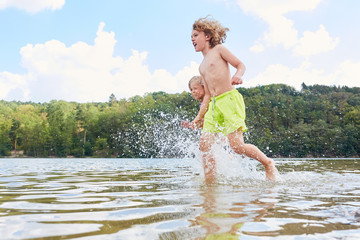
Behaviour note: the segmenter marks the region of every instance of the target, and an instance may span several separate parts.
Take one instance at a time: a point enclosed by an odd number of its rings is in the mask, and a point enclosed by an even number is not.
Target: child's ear
[[[210,41],[211,37],[210,35],[206,34],[205,37],[206,40]]]

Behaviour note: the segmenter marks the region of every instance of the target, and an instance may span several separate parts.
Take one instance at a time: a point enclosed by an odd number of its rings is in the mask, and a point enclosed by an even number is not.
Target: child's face
[[[202,101],[202,98],[203,100],[205,94],[204,87],[200,84],[196,82],[194,82],[190,84],[190,90],[192,97],[196,100]]]
[[[207,41],[209,41],[209,36],[206,36],[204,32],[196,30],[192,30],[191,39],[196,52],[202,51],[205,47],[206,40]]]

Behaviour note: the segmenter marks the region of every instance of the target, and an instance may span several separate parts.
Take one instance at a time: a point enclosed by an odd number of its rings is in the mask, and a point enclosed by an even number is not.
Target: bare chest
[[[223,71],[226,69],[227,69],[227,65],[225,61],[215,52],[214,53],[210,53],[205,57],[199,67],[199,69],[200,73],[204,76],[211,75],[222,72]]]
[[[199,69],[202,74],[206,74],[213,71],[218,67],[219,63],[219,59],[215,56],[210,55],[205,57],[200,65]]]

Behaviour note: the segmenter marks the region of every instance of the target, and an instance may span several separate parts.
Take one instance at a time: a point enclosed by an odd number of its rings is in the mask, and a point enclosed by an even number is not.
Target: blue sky
[[[180,93],[187,90],[187,82],[193,76],[198,74],[198,67],[202,59],[202,54],[194,51],[190,37],[193,23],[196,19],[210,15],[230,29],[225,44],[247,67],[242,88],[277,83],[285,83],[299,90],[302,82],[311,85],[315,84],[360,87],[360,29],[357,24],[360,20],[358,12],[360,1],[350,0],[186,0],[179,1],[165,0],[142,1],[138,0],[129,1],[107,0],[103,1],[87,0],[68,1],[64,0],[0,0],[0,99],[23,101],[46,102],[54,99],[80,102],[107,101],[112,92],[119,99],[156,91],[164,91],[170,93]]]

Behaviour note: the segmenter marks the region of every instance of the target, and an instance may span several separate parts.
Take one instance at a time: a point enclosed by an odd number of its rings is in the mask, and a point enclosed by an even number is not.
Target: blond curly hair
[[[205,33],[205,35],[211,36],[210,37],[210,47],[212,48],[219,44],[224,43],[227,36],[226,37],[226,32],[230,30],[229,29],[224,27],[216,20],[207,16],[208,17],[197,19],[193,25],[193,30],[201,31]]]
[[[191,87],[190,87],[192,83],[197,83],[203,86],[204,85],[202,81],[202,77],[200,76],[196,76],[192,77],[189,81],[188,86],[191,91]]]

